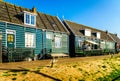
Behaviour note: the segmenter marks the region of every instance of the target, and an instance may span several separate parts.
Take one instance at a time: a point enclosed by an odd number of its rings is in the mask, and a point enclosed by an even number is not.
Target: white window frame
[[[82,45],[80,44],[84,42],[82,40],[78,40],[78,46],[81,47]]]
[[[7,34],[14,34],[15,36],[15,42],[14,43],[15,47],[13,48],[16,48],[16,31],[14,30],[6,29],[6,48],[7,46]]]
[[[24,24],[27,25],[36,26],[36,18],[37,14],[32,13],[25,11],[24,12]],[[28,14],[30,16],[29,23],[26,23],[26,14]],[[34,16],[34,24],[31,24],[31,16]]]
[[[89,29],[85,29],[85,36],[91,36],[91,30]]]
[[[55,37],[55,48],[61,48],[62,46],[62,41],[61,37]],[[59,43],[60,46],[57,46],[56,43]],[[59,40],[59,41],[58,42],[58,40]]]
[[[46,38],[48,39],[52,39],[52,34],[46,34]]]
[[[28,48],[36,48],[36,37],[35,33],[25,32],[25,47]],[[27,46],[26,41],[26,34],[30,34],[33,35],[34,39],[33,37],[33,45],[35,46]],[[27,40],[28,40],[28,39],[27,38]]]
[[[101,33],[99,32],[97,32],[97,36],[96,36],[99,40],[101,37]]]

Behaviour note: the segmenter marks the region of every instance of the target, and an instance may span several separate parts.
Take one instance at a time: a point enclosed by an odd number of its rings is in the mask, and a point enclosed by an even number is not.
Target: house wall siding
[[[66,34],[62,34],[62,49],[63,53],[69,53],[69,36]]]
[[[85,38],[83,37],[76,36],[75,39],[75,53],[80,53],[82,49],[80,45],[80,42],[78,41],[81,41],[81,43],[84,42]]]
[[[2,22],[0,22],[0,30],[2,33],[2,47],[6,47],[6,37],[5,39],[6,35],[6,30],[5,32],[6,28],[5,25],[6,27],[6,23]]]
[[[52,52],[55,53],[62,53],[62,47],[60,48],[56,48],[55,45],[55,37],[57,36],[61,36],[62,39],[62,35],[59,33],[54,33],[53,36],[54,36],[54,40],[52,48]]]
[[[39,30],[39,28],[36,32],[36,43],[35,54],[41,54],[42,53],[42,32],[43,34],[42,30]],[[46,39],[43,39],[43,41],[44,40]],[[46,41],[44,41],[44,42],[45,42]]]
[[[67,34],[55,33],[47,31],[46,34],[50,35],[51,37],[51,39],[47,39],[46,37],[46,47],[47,49],[51,49],[52,51],[52,53],[59,53],[57,54],[62,53],[69,53],[69,39]],[[55,37],[57,36],[61,38],[62,46],[61,48],[56,48],[55,45]]]
[[[25,32],[24,27],[17,25],[11,24],[7,24],[7,25],[6,29],[15,30],[16,32],[16,48],[24,48],[25,46],[25,33],[24,35]]]
[[[7,46],[6,43],[6,29],[13,30],[17,31],[16,32],[16,48],[25,48],[25,32],[34,33],[35,33],[36,39],[36,47],[34,48],[35,52],[35,54],[41,54],[42,46],[42,30],[34,28],[27,27],[16,25],[3,22],[0,22],[0,31],[2,31],[2,47],[6,47]],[[43,40],[45,43],[46,41],[45,40],[45,36]]]
[[[52,45],[54,44],[53,41],[53,32],[46,32],[47,33],[45,34],[49,36],[46,36],[46,49],[53,51],[52,50]]]

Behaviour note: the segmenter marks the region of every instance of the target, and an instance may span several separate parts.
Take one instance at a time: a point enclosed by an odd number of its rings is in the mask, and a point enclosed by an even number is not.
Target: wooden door
[[[15,46],[15,35],[13,34],[7,34],[7,47],[10,48],[14,48]]]

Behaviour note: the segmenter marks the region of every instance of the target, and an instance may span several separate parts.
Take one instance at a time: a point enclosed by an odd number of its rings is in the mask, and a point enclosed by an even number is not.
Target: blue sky
[[[37,9],[37,11],[42,12],[48,14],[57,16],[58,15],[61,19],[64,15],[64,19],[68,20],[82,24],[96,28],[102,30],[107,30],[112,33],[117,33],[120,38],[120,32],[119,34],[120,28],[120,0],[5,0],[3,1],[9,2],[16,5],[31,9],[34,5]]]

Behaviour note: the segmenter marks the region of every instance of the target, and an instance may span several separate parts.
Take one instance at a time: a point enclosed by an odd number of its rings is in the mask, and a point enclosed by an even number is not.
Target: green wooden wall
[[[51,50],[52,53],[52,49],[53,39],[53,32],[46,32],[46,36],[47,34],[46,39],[46,48],[47,50]]]
[[[61,33],[63,34],[54,32],[46,31],[46,47],[47,49],[51,49],[52,53],[57,53],[55,54],[59,53],[57,54],[62,53],[67,53],[68,55],[69,51],[69,39],[67,34],[65,34]],[[58,36],[61,38],[62,47],[58,48],[55,47],[55,37]],[[48,37],[47,38],[47,36],[48,36]]]
[[[2,46],[5,47],[6,47],[6,26],[5,28],[6,24],[7,23],[0,22],[0,31],[2,31]]]
[[[34,28],[29,27],[25,27],[17,25],[7,23],[3,22],[0,22],[0,31],[2,31],[2,46],[5,47],[6,47],[6,29],[15,30],[16,32],[16,48],[25,48],[25,32],[35,33],[36,37],[36,47],[34,48],[35,52],[35,54],[40,54],[42,50],[42,47],[43,43],[42,42],[44,41],[44,42],[47,42],[45,41],[44,40],[45,40],[45,36],[43,40],[43,41],[42,41],[43,35],[42,37],[42,33],[43,34],[42,30]]]
[[[76,36],[75,39],[75,53],[80,53],[82,49],[79,45],[79,41],[84,42],[86,39],[84,37]]]
[[[106,41],[105,46],[106,49],[115,49],[115,42]]]
[[[49,31],[45,32],[47,31],[42,31],[42,30],[30,27],[24,27],[19,25],[11,24],[3,22],[0,22],[0,31],[2,31],[2,46],[5,47],[6,47],[6,29],[15,30],[16,32],[16,48],[25,48],[25,32],[34,33],[35,33],[36,37],[36,47],[34,48],[35,52],[35,54],[42,54],[44,49],[50,49],[52,53],[57,53],[55,54],[60,53],[67,53],[68,55],[69,51],[69,36],[67,34],[59,33],[51,32]],[[55,38],[56,36],[60,36],[62,44],[62,47],[60,48],[56,48],[55,45]],[[46,36],[48,33],[51,37],[52,38],[47,38]]]

